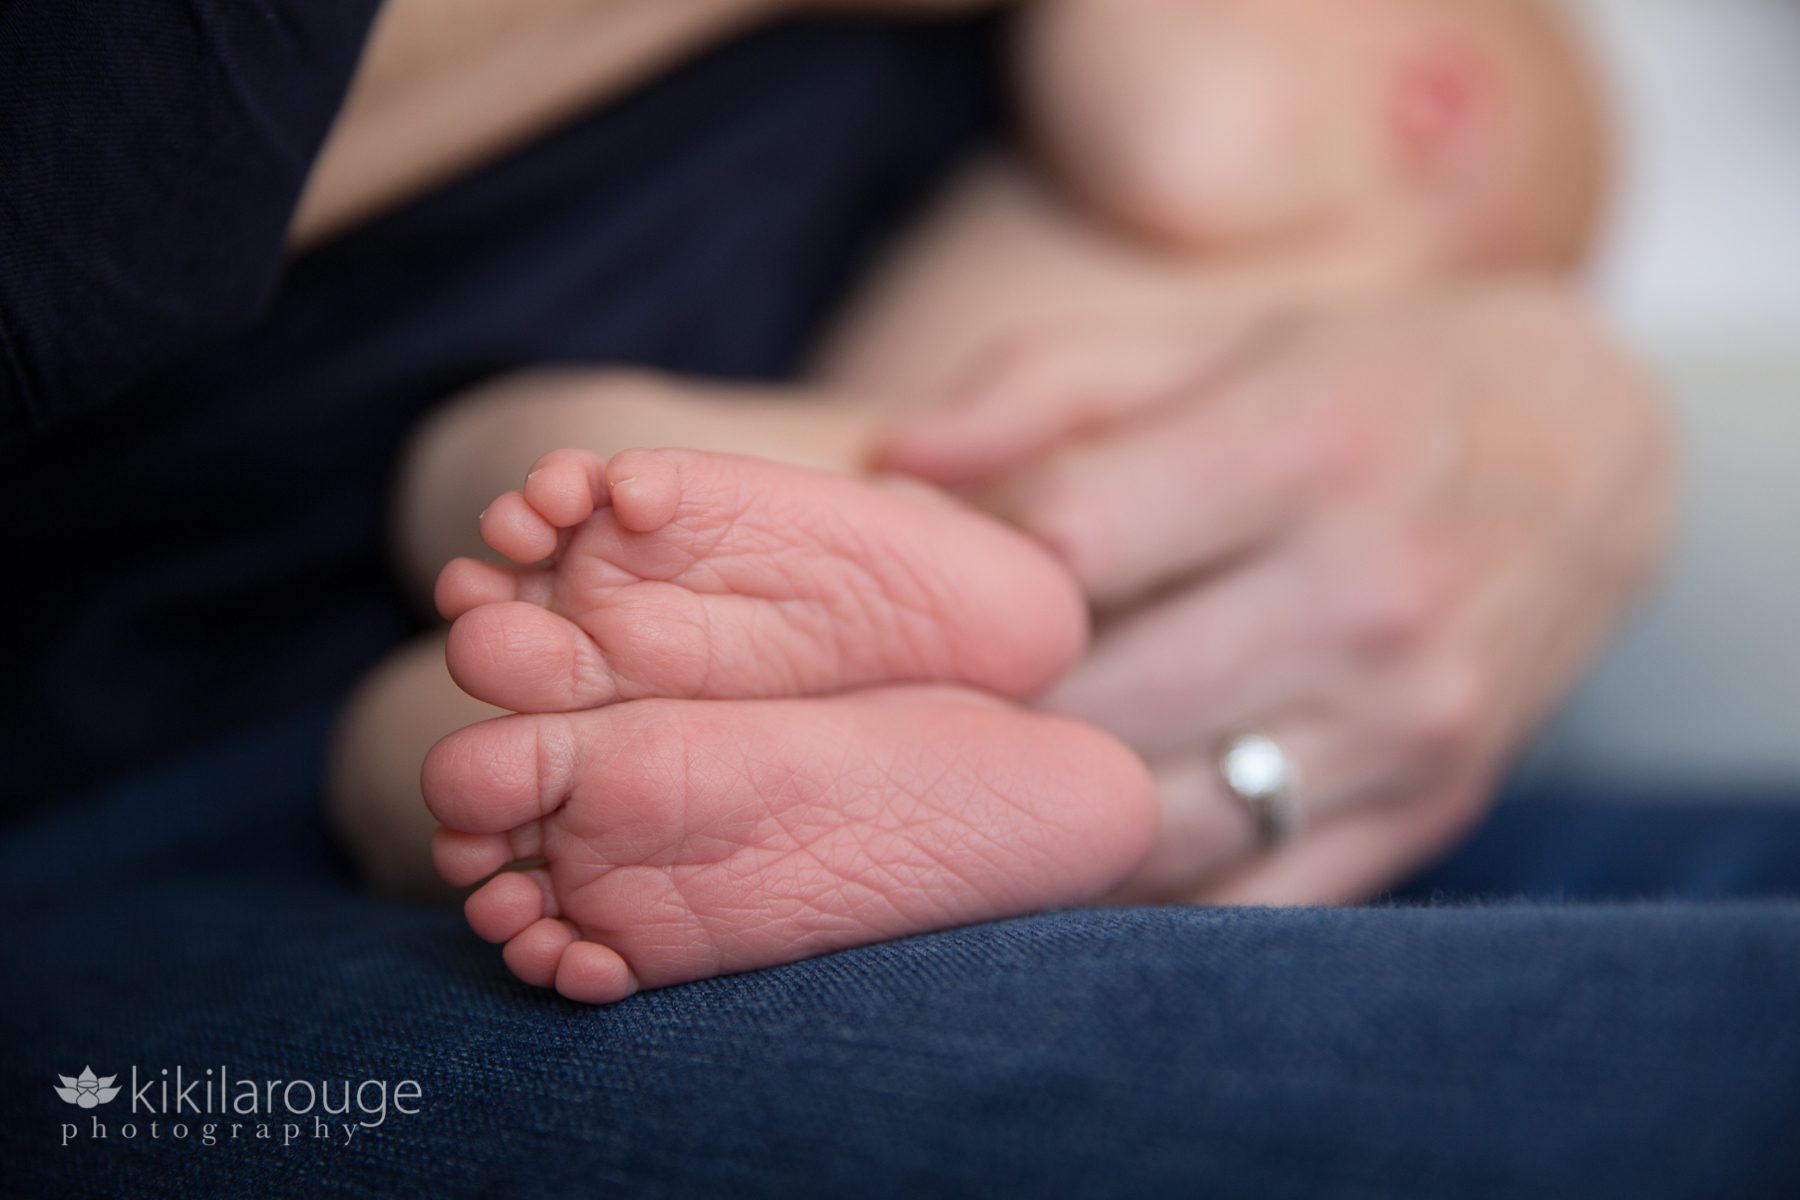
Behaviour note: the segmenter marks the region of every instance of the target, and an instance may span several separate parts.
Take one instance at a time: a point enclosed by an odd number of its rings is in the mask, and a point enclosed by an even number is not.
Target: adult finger
[[[1238,330],[1177,331],[1132,329],[1072,332],[1038,331],[1009,341],[976,366],[950,405],[917,415],[894,431],[878,455],[878,465],[953,488],[982,482],[1030,462],[1060,444],[1172,400],[1225,370],[1250,339]]]
[[[1279,403],[1267,380],[1237,374],[1170,406],[1060,451],[1047,461],[1008,478],[996,501],[1000,514],[1042,540],[1070,565],[1093,601],[1102,607],[1132,600],[1188,576],[1208,571],[1276,542],[1293,527],[1333,468],[1334,429],[1292,405]]]
[[[1468,834],[1486,811],[1483,788],[1467,787],[1414,804],[1366,808],[1307,831],[1294,841],[1250,862],[1237,873],[1201,889],[1192,902],[1211,905],[1292,907],[1341,905],[1365,901],[1441,856]]]
[[[1328,646],[1321,642],[1313,608],[1316,593],[1305,560],[1267,555],[1248,561],[1218,578],[1170,596],[1113,620],[1098,632],[1086,658],[1035,703],[1040,709],[1099,725],[1152,759],[1189,750],[1197,739],[1239,727],[1244,721],[1315,697],[1328,678]]]
[[[1150,853],[1131,878],[1112,898],[1121,903],[1158,904],[1189,897],[1206,882],[1225,876],[1253,856],[1260,846],[1260,830],[1248,809],[1224,792],[1211,756],[1189,755],[1178,761],[1157,765],[1154,771],[1159,807],[1159,831]]]
[[[1196,737],[1187,751],[1154,763],[1162,823],[1154,849],[1128,886],[1127,897],[1165,902],[1184,898],[1241,870],[1261,849],[1266,832],[1249,804],[1229,791],[1219,761],[1221,751],[1232,736],[1249,731],[1271,738],[1288,757],[1294,774],[1292,802],[1293,837],[1311,839],[1341,824],[1363,820],[1369,814],[1389,810],[1417,790],[1399,786],[1386,767],[1390,755],[1375,731],[1330,703],[1309,703],[1273,710],[1211,734]]]

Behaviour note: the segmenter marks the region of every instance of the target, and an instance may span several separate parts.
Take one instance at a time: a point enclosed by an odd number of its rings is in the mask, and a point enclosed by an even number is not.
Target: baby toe
[[[621,955],[609,947],[590,941],[576,941],[567,947],[557,967],[554,988],[565,998],[581,1003],[596,1004],[612,1003],[634,994],[639,986],[629,966]]]
[[[492,549],[520,565],[540,562],[554,554],[558,544],[558,530],[530,505],[522,493],[513,490],[500,496],[482,514],[480,525],[484,542]]]
[[[670,523],[679,509],[682,493],[680,471],[674,459],[666,452],[647,450],[630,450],[615,456],[606,467],[606,479],[612,503],[620,525],[631,531],[641,533],[654,532]]]
[[[443,826],[470,834],[501,834],[557,811],[563,803],[582,762],[578,748],[572,744],[566,718],[518,715],[501,717],[464,728],[440,740],[427,755],[420,775],[426,805]]]
[[[547,915],[549,890],[547,878],[541,870],[504,872],[494,877],[468,897],[464,906],[464,914],[470,926],[477,935],[492,943],[507,942]]]
[[[555,986],[559,965],[567,949],[577,941],[578,933],[570,923],[561,919],[546,917],[531,924],[507,942],[502,951],[502,956],[508,967],[522,981],[535,987],[550,988]]]
[[[514,856],[510,842],[504,834],[472,834],[450,829],[439,829],[434,836],[431,849],[434,865],[441,878],[454,887],[466,887],[481,882],[513,861]]]
[[[439,574],[434,591],[434,602],[441,617],[451,621],[480,606],[516,599],[521,588],[517,572],[488,563],[460,557],[447,565]]]
[[[446,660],[452,678],[471,696],[502,708],[529,713],[576,711],[597,707],[619,699],[615,678],[605,657],[588,633],[567,619],[529,602],[518,601],[480,606],[457,617],[446,642]]]
[[[523,495],[528,505],[554,527],[567,529],[584,521],[606,502],[605,463],[598,455],[582,450],[566,449],[551,452],[537,461],[524,486]]]

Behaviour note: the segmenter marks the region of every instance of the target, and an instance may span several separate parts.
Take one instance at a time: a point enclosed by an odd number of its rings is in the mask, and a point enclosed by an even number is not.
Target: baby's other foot
[[[1153,784],[1136,756],[1102,732],[951,688],[905,688],[823,699],[720,703],[649,700],[571,714],[508,716],[462,730],[434,747],[423,772],[426,800],[444,827],[433,846],[439,871],[454,886],[489,880],[468,899],[465,911],[477,934],[505,945],[504,958],[522,980],[588,1003],[614,1002],[638,990],[794,961],[824,952],[1095,899],[1119,883],[1144,856],[1156,823]]]
[[[483,515],[483,536],[492,548],[524,567],[504,568],[464,559],[447,566],[436,589],[440,611],[455,622],[446,652],[451,673],[470,695],[521,712],[571,711],[637,698],[754,698],[824,694],[865,686],[909,682],[955,682],[1010,697],[1028,697],[1054,681],[1079,655],[1086,637],[1085,604],[1068,572],[1031,540],[918,484],[865,482],[754,459],[689,451],[628,451],[607,462],[588,452],[565,450],[544,457],[521,490],[502,495]]]

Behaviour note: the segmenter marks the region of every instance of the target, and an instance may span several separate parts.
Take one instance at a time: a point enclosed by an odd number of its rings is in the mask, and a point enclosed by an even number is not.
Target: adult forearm
[[[290,232],[292,246],[306,248],[486,162],[777,9],[782,0],[420,0],[387,0],[349,96],[305,190]]]

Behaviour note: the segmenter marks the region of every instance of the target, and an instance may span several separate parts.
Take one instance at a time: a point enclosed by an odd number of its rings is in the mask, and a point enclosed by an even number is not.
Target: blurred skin
[[[905,424],[881,462],[957,489],[1054,546],[1080,577],[1100,618],[1094,650],[1042,706],[1108,727],[1157,769],[1165,833],[1125,899],[1300,904],[1359,900],[1444,851],[1486,810],[1498,775],[1612,632],[1662,558],[1672,477],[1670,440],[1653,393],[1603,334],[1574,288],[1549,272],[1577,262],[1598,220],[1605,168],[1603,118],[1574,45],[1532,0],[1044,0],[1023,20],[1024,120],[1056,179],[1113,224],[1204,263],[1216,286],[1222,261],[1247,259],[1246,276],[1266,278],[1272,261],[1380,264],[1349,273],[1361,286],[1274,309],[1236,285],[1152,315],[1028,322],[963,369],[945,409]],[[1242,806],[1223,793],[1211,758],[1225,738],[1249,729],[1275,736],[1300,766],[1309,824],[1293,843],[1264,855]],[[968,319],[952,314],[885,361],[919,359]],[[905,307],[926,313],[950,308],[958,286],[915,288]],[[1483,283],[1419,283],[1474,269],[1499,273]]]
[[[1603,136],[1585,68],[1564,29],[1533,0],[1040,0],[1024,11],[1020,77],[1029,136],[1061,183],[1114,222],[1177,248],[1230,254],[1317,240],[1372,239],[1431,263],[1462,266],[1578,257],[1599,200]]]
[[[1027,317],[975,362],[954,365],[945,410],[917,418],[888,443],[886,464],[962,489],[1047,540],[1080,576],[1103,620],[1094,653],[1044,704],[1114,730],[1158,769],[1165,837],[1128,896],[1148,900],[1308,903],[1357,900],[1447,847],[1485,808],[1495,774],[1579,672],[1659,561],[1669,489],[1669,443],[1654,398],[1597,327],[1573,288],[1549,276],[1450,286],[1428,281],[1462,265],[1565,265],[1583,241],[1600,188],[1582,171],[1525,171],[1594,143],[1580,88],[1540,28],[1510,22],[1527,0],[1038,0],[1025,21],[1027,111],[1039,150],[1087,204],[1177,261],[1354,247],[1402,264],[1369,294],[1232,320],[1171,285],[1155,310],[1064,322]],[[814,406],[777,438],[761,411],[754,432],[705,415],[675,437],[654,429],[680,408],[680,384],[635,380],[630,443],[700,445],[857,463],[871,412]],[[1243,807],[1222,793],[1209,758],[1222,738],[1251,727],[1281,739],[1303,767],[1310,825],[1293,844],[1262,855]],[[995,246],[978,228],[972,241],[944,240],[956,271],[902,299],[930,316],[887,361],[937,361],[944,345],[929,323],[969,325],[967,274],[1005,275],[961,248]],[[526,456],[622,431],[579,386],[530,389],[548,427],[501,421]],[[398,662],[378,686],[407,715],[444,680],[434,650]],[[1073,270],[1142,272],[1143,257],[1091,245]],[[493,419],[435,443],[493,445]],[[486,715],[452,697],[442,729]],[[450,486],[480,474],[465,465],[432,474]],[[464,508],[441,497],[426,507],[442,517]],[[1542,134],[1575,129],[1567,146]]]
[[[1672,487],[1671,439],[1655,396],[1601,330],[1574,287],[1548,278],[1428,287],[1244,328],[1171,320],[1041,329],[994,348],[940,410],[914,418],[886,441],[885,465],[942,482],[1033,532],[1070,563],[1099,613],[1089,657],[1040,703],[1111,730],[1143,754],[1156,773],[1164,816],[1158,846],[1120,898],[1136,902],[1345,903],[1366,897],[1449,848],[1486,811],[1498,771],[1541,722],[1627,612],[1662,559]],[[545,444],[692,444],[852,470],[873,431],[868,410],[760,392],[704,391],[653,376],[502,383],[513,395],[448,415],[414,465],[534,428],[517,450],[527,458]],[[359,697],[337,765],[338,816],[371,874],[398,890],[429,891],[428,818],[416,795],[417,763],[436,736],[494,713],[449,685],[436,636],[386,665]],[[1222,791],[1210,757],[1223,737],[1250,728],[1278,738],[1301,766],[1308,819],[1294,842],[1265,854],[1245,809]]]
[[[1650,390],[1602,335],[1573,290],[1546,277],[1353,302],[1288,321],[1051,325],[1010,340],[965,377],[960,404],[911,426],[891,446],[884,464],[963,489],[1058,548],[1083,581],[1103,621],[1093,653],[1043,705],[1105,726],[1135,746],[1158,768],[1165,834],[1128,898],[1293,904],[1355,901],[1444,851],[1484,812],[1499,773],[1615,627],[1661,558],[1671,482],[1669,438]],[[1578,47],[1536,0],[1047,0],[1024,19],[1023,106],[1035,146],[1062,183],[1112,222],[1174,249],[1217,257],[1363,245],[1400,266],[1390,282],[1472,268],[1567,267],[1580,259],[1599,219],[1606,165],[1604,120]],[[1293,844],[1260,856],[1241,808],[1223,794],[1210,758],[1224,738],[1252,728],[1276,737],[1301,767],[1310,826]]]
[[[1064,184],[1113,220],[1185,246],[1247,246],[1307,229],[1329,214],[1334,221],[1367,204],[1375,182],[1363,165],[1375,157],[1368,96],[1358,95],[1371,71],[1335,35],[1361,36],[1356,22],[1328,21],[1329,31],[1306,28],[1295,5],[1282,0],[1112,0],[1051,0],[1033,6],[1025,20],[1021,76],[1029,134]]]
[[[1104,726],[1140,751],[1156,768],[1164,809],[1164,836],[1126,898],[1260,904],[1342,903],[1363,898],[1446,850],[1484,813],[1499,771],[1589,662],[1662,560],[1671,490],[1671,440],[1651,391],[1600,331],[1573,289],[1557,282],[1524,280],[1375,300],[1244,336],[1173,330],[1150,336],[1164,354],[1189,354],[1188,378],[1173,384],[1118,369],[1145,354],[1144,329],[1045,331],[974,376],[960,404],[914,422],[888,446],[886,465],[965,489],[1059,550],[1103,614],[1093,651],[1041,706]],[[1293,843],[1261,856],[1243,809],[1223,793],[1210,758],[1222,738],[1251,729],[1276,738],[1302,768],[1307,825]]]

